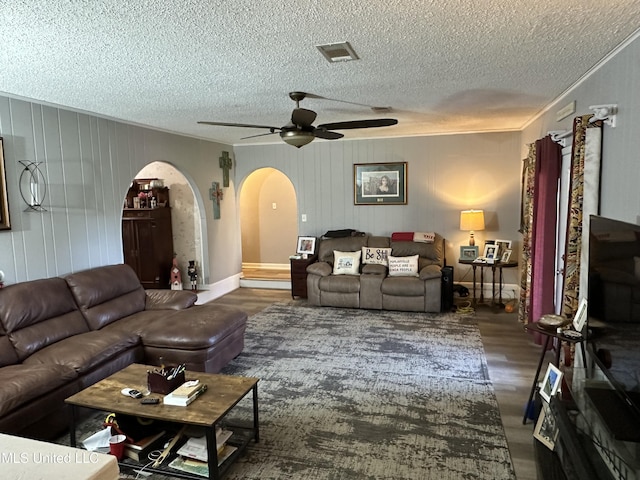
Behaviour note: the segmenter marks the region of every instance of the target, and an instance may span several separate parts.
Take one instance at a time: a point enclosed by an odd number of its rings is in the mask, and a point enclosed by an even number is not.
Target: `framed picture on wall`
[[[7,230],[11,228],[9,213],[8,200],[6,177],[5,165],[3,149],[3,140],[0,136],[0,230]]]
[[[401,205],[407,204],[407,162],[399,162],[397,163],[384,163],[354,164],[354,205],[386,205],[390,204]]]

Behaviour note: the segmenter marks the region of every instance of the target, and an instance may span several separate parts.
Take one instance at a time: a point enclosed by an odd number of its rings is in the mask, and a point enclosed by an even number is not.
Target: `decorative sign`
[[[220,206],[220,202],[223,198],[223,192],[220,186],[219,182],[212,182],[212,186],[209,190],[210,199],[213,201],[213,205],[214,219],[221,219]]]

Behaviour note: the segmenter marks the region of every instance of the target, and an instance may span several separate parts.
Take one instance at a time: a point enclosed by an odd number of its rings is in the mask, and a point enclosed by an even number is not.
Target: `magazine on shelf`
[[[207,462],[192,459],[181,456],[177,456],[168,466],[175,469],[194,474],[208,478],[209,476],[209,471]],[[229,445],[225,445],[222,454],[218,456],[218,467],[233,454],[237,449],[236,447]]]
[[[205,462],[208,460],[208,456],[206,440],[206,436],[200,437],[192,437],[176,452],[180,455]],[[219,430],[216,435],[217,452],[219,457],[222,455],[228,440],[232,435],[232,431],[226,430]]]

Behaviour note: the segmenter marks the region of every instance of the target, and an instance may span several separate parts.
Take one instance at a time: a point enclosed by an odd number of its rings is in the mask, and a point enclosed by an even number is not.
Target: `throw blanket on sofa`
[[[429,243],[434,243],[436,236],[435,232],[394,232],[391,236],[391,241],[409,241]]]

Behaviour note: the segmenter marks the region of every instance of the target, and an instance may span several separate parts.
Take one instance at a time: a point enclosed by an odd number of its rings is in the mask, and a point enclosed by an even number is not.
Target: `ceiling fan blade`
[[[243,124],[238,123],[218,122],[202,121],[198,121],[197,124],[203,124],[217,126],[241,127],[250,128],[263,128],[272,130],[271,134],[277,130],[280,130],[280,127],[267,126],[263,125]]]
[[[272,131],[267,133],[253,135],[251,136],[241,137],[241,140],[253,138],[264,136],[266,136],[279,133],[279,132]]]
[[[369,108],[375,112],[391,112],[393,108],[389,107],[376,106],[365,104],[344,100],[326,97],[319,95],[307,92],[295,92],[307,98],[319,99],[359,106],[365,107]]]
[[[291,118],[291,122],[295,125],[302,127],[310,127],[315,120],[316,116],[317,116],[316,112],[307,109],[301,108],[297,108],[293,110]]]
[[[344,135],[340,133],[336,132],[329,131],[322,128],[318,128],[314,129],[313,133],[315,137],[324,139],[333,140],[342,138]]]
[[[385,118],[387,119],[379,119],[359,120],[342,122],[326,123],[328,124],[319,125],[318,128],[329,130],[354,129],[366,128],[383,127],[395,125],[398,123],[397,119]]]

